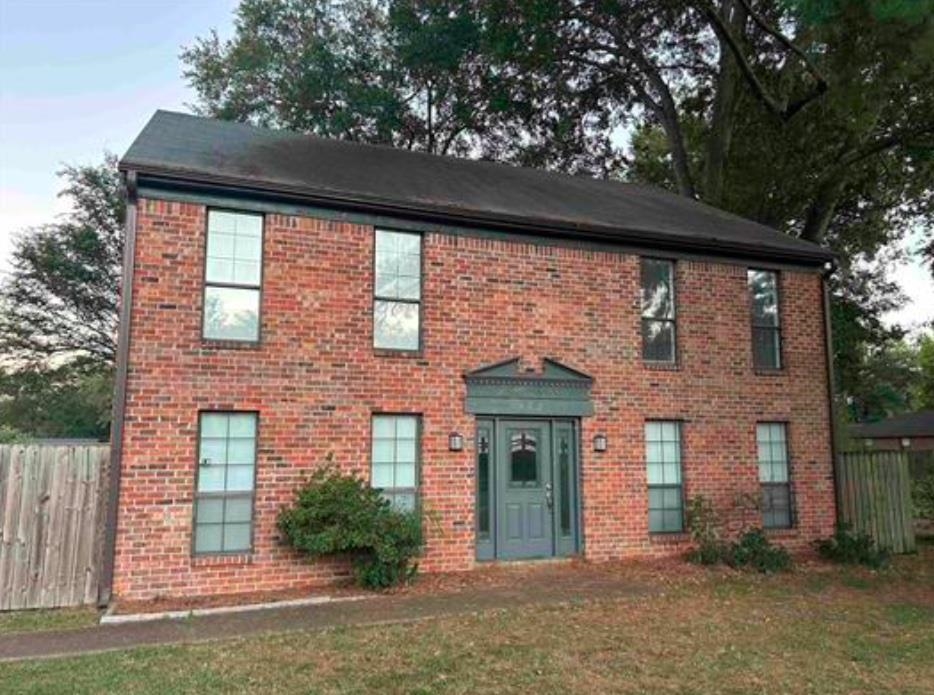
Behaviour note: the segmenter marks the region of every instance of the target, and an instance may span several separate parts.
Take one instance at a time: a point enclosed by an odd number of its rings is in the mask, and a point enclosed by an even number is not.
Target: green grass
[[[0,612],[0,634],[71,629],[77,628],[90,627],[98,623],[100,614],[97,609],[86,607],[80,608],[56,609],[43,609],[7,612]]]
[[[711,574],[709,580],[683,585],[659,595],[552,606],[534,606],[396,625],[346,628],[181,646],[147,648],[60,660],[0,664],[0,681],[4,693],[142,693],[432,693],[616,692],[701,693],[931,693],[934,675],[934,547],[881,573],[848,568],[819,569],[772,576]]]

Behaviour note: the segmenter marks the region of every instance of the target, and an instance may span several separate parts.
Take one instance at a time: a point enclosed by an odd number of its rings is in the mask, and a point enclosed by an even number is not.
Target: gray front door
[[[490,417],[477,419],[477,465],[476,548],[478,560],[516,559],[574,555],[580,551],[577,436],[577,422],[570,419],[515,419]]]
[[[554,554],[552,509],[553,497],[552,464],[550,450],[550,424],[545,421],[504,420],[498,428],[499,439],[497,449],[497,495],[498,499],[497,556],[506,559],[548,557]]]

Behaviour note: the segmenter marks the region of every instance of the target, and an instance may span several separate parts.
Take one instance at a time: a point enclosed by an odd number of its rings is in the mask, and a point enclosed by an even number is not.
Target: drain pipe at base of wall
[[[821,277],[822,291],[822,301],[825,337],[825,361],[827,373],[827,389],[829,413],[830,445],[833,481],[832,486],[834,496],[835,522],[840,523],[840,515],[839,492],[837,488],[838,477],[837,472],[837,413],[833,342],[832,337],[831,305],[830,301],[829,278],[837,268],[835,262],[827,262]]]
[[[103,607],[110,603],[112,595],[115,559],[116,535],[117,528],[127,383],[129,349],[138,202],[137,175],[136,171],[126,171],[124,178],[126,201],[125,232],[120,305],[120,317],[116,361],[115,386],[111,426],[111,451],[108,475],[103,547],[101,561],[101,577],[98,594],[98,604]]]

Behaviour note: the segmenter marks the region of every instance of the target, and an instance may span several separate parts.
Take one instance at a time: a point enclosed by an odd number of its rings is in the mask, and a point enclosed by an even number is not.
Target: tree
[[[926,335],[920,339],[918,351],[918,359],[920,375],[918,380],[916,396],[917,401],[916,406],[918,410],[934,410],[934,335]]]
[[[11,263],[13,271],[0,288],[0,419],[5,431],[44,437],[105,437],[109,426],[118,315],[120,271],[122,262],[125,204],[115,158],[108,154],[102,164],[94,166],[68,166],[60,173],[66,184],[60,194],[70,199],[73,209],[54,222],[24,231],[15,241]]]
[[[27,230],[15,240],[11,263],[13,271],[0,288],[0,352],[13,367],[81,359],[104,367],[114,363],[118,317],[119,285],[122,260],[125,205],[115,157],[107,155],[103,163],[96,166],[68,166],[60,173],[66,184],[59,195],[71,199],[72,210],[55,222]]]

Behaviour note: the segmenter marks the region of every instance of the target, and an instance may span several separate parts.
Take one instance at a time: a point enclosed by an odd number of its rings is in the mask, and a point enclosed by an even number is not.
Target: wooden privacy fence
[[[105,445],[65,446],[4,445],[0,447],[0,610],[78,605],[98,601],[104,498],[102,487],[109,460],[109,448]]]
[[[855,530],[868,533],[874,538],[879,546],[896,553],[914,552],[916,548],[912,514],[911,489],[908,459],[904,452],[888,451],[853,451],[838,454],[837,485],[840,521],[847,523]]]

